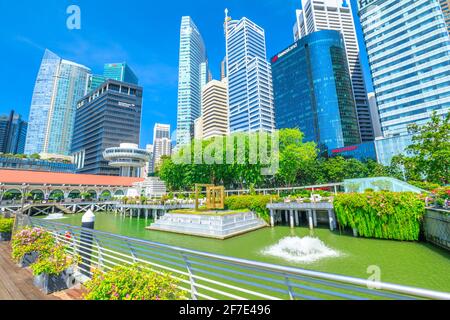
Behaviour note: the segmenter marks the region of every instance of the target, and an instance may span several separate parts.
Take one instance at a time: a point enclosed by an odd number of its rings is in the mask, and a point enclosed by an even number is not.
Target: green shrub
[[[440,186],[439,184],[431,183],[424,181],[408,181],[408,183],[414,186],[427,191],[432,191],[439,188]]]
[[[271,202],[277,202],[281,200],[278,196],[268,195],[253,195],[255,196],[247,195],[242,196],[233,196],[225,198],[225,205],[227,209],[232,210],[239,210],[248,209],[254,212],[261,218],[268,222],[270,221],[270,212],[267,208],[267,205]]]
[[[375,192],[375,190],[371,188],[369,188],[365,190],[365,193],[370,193]]]
[[[38,276],[42,274],[55,275],[59,275],[70,267],[78,263],[78,259],[76,256],[75,258],[69,255],[65,252],[65,246],[60,244],[53,247],[47,252],[41,252],[39,257],[37,261],[30,266],[35,276]]]
[[[89,292],[84,296],[85,300],[181,300],[186,299],[184,292],[177,287],[178,282],[171,278],[169,274],[160,274],[147,271],[144,266],[136,265],[131,266],[119,266],[106,273],[102,273],[99,271],[94,272],[93,278],[84,285]]]
[[[335,197],[334,204],[337,218],[341,226],[357,229],[360,236],[370,238],[389,239],[393,240],[414,241],[419,240],[421,222],[425,213],[425,203],[420,195],[413,193],[375,192],[374,193],[354,194],[341,194]]]
[[[3,233],[8,233],[12,232],[14,221],[14,219],[6,218],[0,218],[0,232]]]
[[[48,232],[43,229],[39,228],[31,228],[27,227],[18,232],[13,236],[12,241],[12,257],[17,263],[27,254],[34,252],[38,252],[41,254],[47,254],[53,248],[55,244],[55,240],[53,236]]]

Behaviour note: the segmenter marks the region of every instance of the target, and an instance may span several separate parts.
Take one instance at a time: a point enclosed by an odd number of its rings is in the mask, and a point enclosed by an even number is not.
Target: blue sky
[[[104,63],[127,61],[138,76],[144,89],[143,121],[141,132],[141,146],[151,142],[154,123],[158,122],[171,124],[174,131],[176,124],[178,64],[179,30],[182,15],[192,15],[203,36],[207,47],[210,65],[215,79],[220,76],[219,67],[225,53],[223,31],[224,9],[228,7],[233,18],[238,19],[245,16],[251,19],[266,30],[268,58],[285,48],[293,42],[292,27],[295,20],[295,9],[300,7],[300,0],[168,0],[164,1],[132,0],[125,1],[109,0],[39,0],[19,0],[15,1],[0,1],[0,58],[3,62],[0,80],[0,115],[14,109],[28,119],[29,110],[34,84],[44,50],[48,48],[63,58],[88,66],[95,73],[101,73]],[[67,17],[66,8],[73,3],[81,8],[81,30],[69,30],[66,26]],[[370,82],[365,51],[361,50],[366,77]],[[354,7],[356,1],[352,0]]]

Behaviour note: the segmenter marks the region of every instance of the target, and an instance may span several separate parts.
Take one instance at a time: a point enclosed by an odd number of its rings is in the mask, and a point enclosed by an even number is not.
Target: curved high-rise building
[[[309,34],[298,41],[272,58],[273,79],[275,96],[275,109],[277,129],[290,128],[298,128],[305,134],[305,141],[316,142],[321,151],[326,154],[333,150],[361,144],[356,106],[352,91],[351,77],[345,52],[345,46],[343,38],[339,32],[332,30],[324,30]]]
[[[77,102],[87,93],[91,71],[87,67],[62,59],[47,49],[44,55],[36,81],[30,111],[29,124],[25,149],[25,154],[43,153],[69,155],[70,151],[74,126]]]
[[[184,16],[181,23],[180,36],[179,71],[178,96],[177,131],[177,146],[182,146],[190,143],[193,136],[193,129],[195,120],[201,116],[201,86],[207,83],[209,75],[207,68],[207,58],[205,46],[203,39],[197,27],[191,17]]]
[[[226,42],[226,65],[228,80],[229,119],[230,133],[236,132],[257,131],[273,131],[275,127],[273,104],[272,76],[270,64],[267,61],[265,35],[265,31],[260,27],[245,17],[240,20],[232,20],[228,15],[228,10],[226,10],[226,16],[224,25]]]
[[[357,36],[351,4],[349,0],[302,0],[302,10],[297,10],[297,21],[294,27],[294,38],[297,40],[311,33],[322,30],[334,30],[342,33],[346,50],[346,54],[351,75],[353,93],[356,102],[361,138],[364,142],[374,140],[374,133],[371,115],[363,72],[359,54],[360,54]]]

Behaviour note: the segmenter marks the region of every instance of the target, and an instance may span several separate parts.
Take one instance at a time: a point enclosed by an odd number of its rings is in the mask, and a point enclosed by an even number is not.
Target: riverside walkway
[[[67,290],[56,294],[46,295],[33,285],[33,276],[30,270],[19,268],[11,259],[11,253],[10,244],[6,242],[0,242],[0,300],[82,300],[82,290],[78,288]]]

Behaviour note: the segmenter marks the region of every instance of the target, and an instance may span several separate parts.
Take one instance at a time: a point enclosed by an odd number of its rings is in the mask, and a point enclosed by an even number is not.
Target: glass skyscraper
[[[260,27],[245,17],[240,20],[232,20],[228,15],[228,9],[225,14],[226,61],[228,81],[229,117],[230,133],[236,132],[255,131],[273,131],[275,128],[275,124],[273,104],[273,99],[272,76],[270,64],[267,60],[265,36],[265,31]]]
[[[375,139],[370,108],[367,96],[367,92],[360,60],[360,55],[359,47],[352,9],[350,4],[350,0],[302,0],[302,10],[297,10],[297,21],[294,27],[294,37],[296,41],[301,38],[311,33],[322,30],[335,30],[341,32],[343,36],[351,76],[353,92],[357,108],[359,129],[363,141],[372,141]]]
[[[195,120],[201,116],[201,86],[207,83],[209,72],[207,69],[207,58],[205,46],[203,39],[197,27],[191,17],[185,15],[181,20],[180,39],[179,66],[178,99],[177,124],[177,146],[182,146],[190,143],[193,133],[193,127]]]
[[[272,68],[275,103],[275,112],[277,129],[290,128],[299,128],[305,135],[305,141],[315,141],[324,155],[333,150],[356,145],[361,143],[356,106],[353,94],[350,72],[348,66],[343,36],[337,31],[325,30],[309,34],[298,41],[272,58]]]
[[[8,115],[0,115],[0,153],[9,154],[23,154],[24,152],[27,129],[28,124],[20,118],[22,117],[13,111]]]
[[[371,72],[379,110],[382,129],[385,138],[402,136],[408,133],[408,125],[415,123],[420,125],[428,122],[433,112],[443,115],[450,111],[450,40],[443,12],[439,0],[359,0],[359,13],[367,49]]]
[[[103,77],[106,79],[110,79],[137,85],[139,84],[139,81],[137,77],[133,71],[129,66],[127,63],[108,63],[110,64],[105,64],[104,69]]]
[[[36,81],[30,111],[29,126],[27,135],[25,151],[26,154],[43,153],[69,155],[72,139],[74,124],[76,107],[78,100],[82,98],[87,92],[90,74],[90,69],[84,66],[62,59],[47,49],[44,55]]]
[[[132,84],[120,82],[113,80],[109,80],[100,87],[90,93],[78,102],[75,125],[76,129],[74,133],[72,148],[72,152],[78,173],[104,175],[119,175],[119,169],[108,166],[108,161],[103,158],[103,153],[106,149],[117,147],[123,143],[139,144],[142,107],[142,99],[143,89]]]

